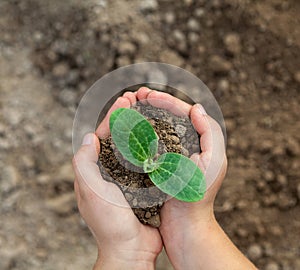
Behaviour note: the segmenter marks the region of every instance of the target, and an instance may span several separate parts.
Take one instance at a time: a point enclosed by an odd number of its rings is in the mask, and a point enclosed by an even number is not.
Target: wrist
[[[154,270],[156,261],[157,255],[147,251],[135,250],[121,250],[116,251],[108,252],[99,252],[98,258],[94,267],[94,270],[120,270],[129,269],[136,270],[134,269],[141,270]]]

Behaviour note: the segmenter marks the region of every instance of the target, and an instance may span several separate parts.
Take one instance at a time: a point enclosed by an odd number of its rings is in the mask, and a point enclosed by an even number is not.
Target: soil
[[[143,224],[147,224],[156,227],[160,227],[160,210],[168,196],[156,188],[146,173],[141,172],[141,169],[134,166],[127,162],[117,150],[110,136],[109,138],[102,140],[100,138],[101,150],[99,157],[99,168],[105,180],[113,182],[117,184],[123,193],[130,206],[137,217]],[[132,107],[145,116],[152,125],[159,138],[158,154],[162,154],[167,152],[180,153],[188,157],[193,153],[199,153],[199,137],[197,133],[194,129],[188,117],[179,117],[165,110],[152,107],[151,105],[144,105],[138,103]]]
[[[229,164],[227,176],[216,199],[215,212],[220,225],[243,253],[247,256],[262,270],[278,269],[283,270],[300,269],[300,244],[298,235],[300,230],[300,135],[299,107],[300,99],[300,45],[299,22],[300,6],[298,0],[196,0],[173,1],[169,0],[136,1],[102,0],[43,0],[0,0],[0,221],[0,269],[46,269],[91,269],[97,255],[95,243],[87,227],[79,216],[73,192],[73,174],[70,162],[72,157],[72,123],[78,102],[83,94],[99,77],[120,66],[143,61],[161,61],[188,69],[207,84],[219,103],[225,118],[228,138],[227,153]],[[158,261],[157,269],[173,269],[162,254]]]

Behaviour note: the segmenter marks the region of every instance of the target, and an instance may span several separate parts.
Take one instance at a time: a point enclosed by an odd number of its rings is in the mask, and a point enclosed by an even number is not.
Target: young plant
[[[110,115],[110,129],[112,138],[117,148],[125,159],[134,165],[143,168],[144,172],[148,174],[152,182],[161,190],[167,194],[182,201],[191,202],[199,201],[203,198],[206,188],[205,178],[203,174],[193,161],[183,155],[175,153],[165,153],[158,156],[158,136],[153,128],[146,118],[136,111],[131,109],[123,108],[118,108]]]

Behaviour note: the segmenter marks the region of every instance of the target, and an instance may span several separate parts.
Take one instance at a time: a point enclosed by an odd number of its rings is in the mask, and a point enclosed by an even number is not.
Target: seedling
[[[143,168],[143,171],[148,174],[152,182],[161,190],[167,194],[182,201],[191,202],[200,201],[203,197],[206,189],[206,185],[203,173],[201,171],[192,160],[180,154],[174,153],[165,153],[161,155],[158,154],[158,136],[153,128],[146,118],[138,112],[134,110],[125,108],[118,108],[110,115],[110,129],[112,138],[117,148],[125,159],[134,165]]]

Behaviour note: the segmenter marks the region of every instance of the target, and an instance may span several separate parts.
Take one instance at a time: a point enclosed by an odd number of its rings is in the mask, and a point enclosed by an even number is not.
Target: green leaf
[[[131,109],[123,108],[119,108],[112,113],[110,119],[110,129],[112,138],[117,148],[121,153],[123,157],[134,165],[141,167],[143,167],[145,162],[152,161],[153,157],[156,155],[158,147],[158,137],[153,128],[146,118],[136,111]]]
[[[161,155],[156,162],[160,164],[157,169],[149,173],[150,178],[155,185],[164,192],[171,196],[176,198],[181,201],[192,202],[198,201],[202,199],[206,190],[206,184],[203,173],[201,171],[193,161],[186,157],[180,154],[174,153],[166,153]]]

